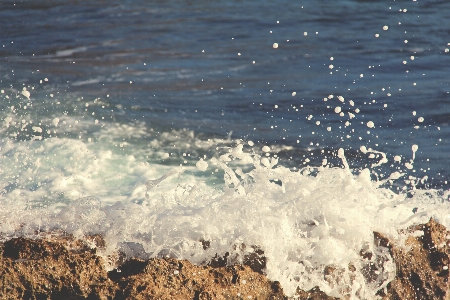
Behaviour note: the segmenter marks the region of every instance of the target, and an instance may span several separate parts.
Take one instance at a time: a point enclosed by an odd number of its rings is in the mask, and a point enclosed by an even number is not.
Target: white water
[[[237,140],[200,140],[190,131],[161,132],[145,146],[131,149],[131,144],[116,142],[123,136],[140,138],[152,134],[150,130],[140,123],[126,125],[98,122],[98,130],[90,138],[48,137],[17,141],[4,136],[0,145],[0,236],[3,240],[19,235],[36,236],[37,231],[63,230],[78,236],[91,233],[102,233],[107,243],[106,255],[121,250],[130,256],[151,257],[166,255],[202,264],[217,254],[230,253],[230,263],[241,262],[246,253],[253,251],[252,246],[259,246],[268,258],[266,272],[270,280],[280,281],[286,293],[291,296],[297,287],[307,290],[317,285],[329,295],[371,299],[378,289],[385,286],[393,277],[395,268],[386,251],[373,245],[373,231],[379,231],[400,243],[403,237],[398,235],[397,229],[428,221],[431,216],[446,226],[450,226],[449,191],[418,190],[413,187],[421,179],[405,176],[396,169],[385,179],[369,169],[350,170],[343,148],[334,154],[342,160],[342,167],[328,168],[325,156],[323,166],[293,170],[279,165],[276,146],[262,146]],[[47,130],[52,134],[81,132],[93,124],[89,121],[62,116],[36,124],[12,114],[3,121],[3,135],[14,127],[18,136],[29,122],[35,135],[40,136]],[[384,257],[384,270],[373,283],[363,277],[364,260],[358,255],[362,248]],[[400,164],[402,159],[395,157],[389,162],[385,154],[362,145],[360,151],[374,161],[372,168],[385,163]],[[324,280],[323,270],[328,265],[340,267],[342,273],[334,279]],[[405,181],[409,187],[404,193],[395,193],[386,187],[399,180]],[[418,145],[413,145],[409,164],[412,168]],[[175,156],[180,164],[165,165],[161,164]],[[210,241],[211,248],[204,250],[201,240]],[[349,269],[349,263],[357,269],[354,276]]]

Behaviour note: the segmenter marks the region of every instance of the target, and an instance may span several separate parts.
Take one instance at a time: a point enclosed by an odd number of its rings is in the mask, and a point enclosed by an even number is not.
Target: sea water
[[[330,295],[370,299],[393,278],[396,269],[386,250],[373,245],[373,231],[382,232],[401,245],[404,237],[396,230],[434,218],[449,227],[450,91],[448,74],[450,41],[445,33],[450,26],[447,16],[450,6],[446,1],[249,1],[185,2],[148,3],[144,1],[80,3],[76,1],[19,2],[5,1],[0,4],[0,240],[20,236],[38,237],[40,232],[63,231],[79,236],[100,233],[108,243],[104,255],[120,251],[126,255],[144,258],[169,256],[204,264],[217,255],[228,255],[229,263],[239,263],[250,253],[261,249],[267,258],[265,271],[270,280],[279,280],[289,296],[298,288],[307,289],[317,286]],[[373,252],[382,271],[368,279],[360,250]],[[340,276],[323,277],[325,266],[333,266]]]

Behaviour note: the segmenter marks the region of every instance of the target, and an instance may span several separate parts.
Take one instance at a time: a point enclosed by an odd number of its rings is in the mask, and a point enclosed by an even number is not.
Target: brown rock
[[[108,273],[104,267],[104,262],[88,244],[104,245],[98,236],[86,238],[87,242],[68,237],[51,240],[34,240],[22,238],[11,239],[0,246],[0,299],[189,299],[251,299],[286,299],[279,283],[270,281],[262,274],[255,272],[248,266],[230,266],[214,268],[210,266],[196,266],[185,260],[165,259],[151,259],[147,261],[132,259],[124,263],[117,269]]]
[[[299,297],[294,299],[309,300],[336,300],[340,298],[338,298],[332,297],[327,295],[323,292],[317,287],[315,287],[308,291],[304,291],[297,288],[296,295],[296,296]]]
[[[78,241],[80,248],[70,251],[65,248],[66,238],[59,241],[35,240],[17,238],[4,243],[0,258],[0,299],[83,299],[87,298],[100,299],[107,299],[107,295],[113,295],[114,286],[107,276],[107,272],[103,269],[103,260],[95,254],[95,251]]]
[[[196,266],[185,260],[177,260],[169,258],[163,259],[152,259],[145,261],[131,259],[120,268],[121,272],[112,272],[111,277],[118,281],[120,289],[115,298],[120,299],[287,299],[284,295],[281,287],[278,282],[271,282],[264,276],[251,270],[249,266],[233,266],[214,268],[203,266]],[[136,272],[131,270],[141,270]]]
[[[36,240],[21,238],[15,238],[0,245],[0,299],[250,299],[287,299],[279,283],[275,281],[269,281],[263,274],[266,261],[263,250],[255,246],[252,253],[244,257],[244,265],[227,266],[228,257],[217,257],[205,266],[196,266],[187,261],[168,258],[151,259],[146,261],[135,259],[128,260],[109,273],[105,269],[105,261],[97,255],[97,249],[105,247],[103,239],[99,236],[90,236],[80,240],[67,236],[55,238],[50,237],[46,239]],[[448,299],[450,251],[448,240],[449,233],[446,228],[431,219],[427,224],[414,226],[403,232],[409,235],[404,246],[396,245],[381,233],[374,233],[375,243],[388,249],[395,262],[397,269],[397,276],[385,289],[379,291],[379,295],[385,299]],[[379,273],[382,263],[378,263],[375,256],[367,250],[361,250],[361,256],[369,262],[363,272],[369,283]],[[328,296],[316,287],[307,292],[298,289],[294,298],[303,300],[338,299]],[[335,266],[327,266],[324,271],[324,278],[331,284],[340,284],[342,270]],[[348,268],[351,272],[356,270],[352,264]]]
[[[378,293],[386,299],[444,299],[448,293],[449,285],[449,257],[450,251],[447,236],[449,233],[443,225],[436,223],[432,218],[427,224],[410,227],[407,232],[412,233],[419,230],[423,231],[423,235],[416,237],[410,235],[405,242],[409,249],[408,251],[394,244],[386,237],[379,233],[374,233],[376,243],[389,249],[391,255],[395,262],[397,270],[397,277],[387,285],[387,292],[381,291]]]

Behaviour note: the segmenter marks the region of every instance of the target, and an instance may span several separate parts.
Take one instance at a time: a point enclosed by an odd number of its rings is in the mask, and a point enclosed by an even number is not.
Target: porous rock
[[[269,281],[263,273],[266,260],[263,250],[259,249],[254,256],[247,256],[244,260],[245,265],[236,265],[228,266],[221,263],[224,259],[202,266],[194,265],[188,261],[169,258],[154,258],[149,260],[129,259],[112,271],[106,272],[104,259],[97,254],[97,250],[105,246],[100,236],[92,236],[79,240],[69,236],[54,238],[38,239],[14,238],[0,245],[0,299],[251,299],[288,299],[277,281]],[[428,223],[411,227],[401,232],[407,236],[404,245],[397,245],[386,236],[380,233],[374,232],[375,244],[387,248],[396,266],[396,277],[383,289],[379,291],[378,296],[384,299],[448,299],[450,250],[448,238],[450,234],[444,226],[431,219]],[[294,299],[323,300],[338,299],[326,295],[316,287],[308,291],[297,290]],[[325,269],[330,276],[337,272],[331,267]],[[362,252],[362,257],[370,260],[370,253]],[[367,270],[368,280],[372,271],[378,270]]]
[[[50,240],[18,238],[9,240],[0,246],[0,299],[251,299],[287,299],[279,283],[270,281],[262,274],[255,272],[248,266],[241,265],[218,267],[192,265],[189,261],[169,258],[156,258],[145,261],[136,259],[130,259],[109,273],[105,269],[104,261],[88,243],[68,237]]]
[[[449,233],[445,227],[431,218],[428,223],[411,227],[402,233],[411,234],[407,238],[404,246],[395,245],[389,238],[380,233],[374,232],[375,241],[378,245],[387,247],[396,265],[396,278],[388,284],[386,291],[381,291],[378,293],[386,299],[448,299],[449,281],[449,259],[450,251],[448,237]],[[418,236],[414,235],[415,232],[419,232]]]
[[[33,240],[22,238],[16,238],[3,243],[0,259],[0,299],[84,299],[88,298],[95,299],[107,299],[107,295],[112,294],[115,288],[113,284],[108,278],[102,259],[94,253],[96,251],[80,241],[71,239],[73,248],[67,249],[69,239],[61,239],[57,241],[41,240]]]

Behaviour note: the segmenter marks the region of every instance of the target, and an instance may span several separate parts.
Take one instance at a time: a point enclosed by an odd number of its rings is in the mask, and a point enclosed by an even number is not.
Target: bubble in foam
[[[415,158],[415,155],[418,149],[418,145],[417,144],[413,144],[412,147],[413,156],[412,160],[416,159]]]
[[[424,118],[423,117],[419,117],[418,120],[418,122],[424,122]]]
[[[24,87],[22,92],[21,92],[23,96],[24,96],[29,99],[30,99],[30,92]]]
[[[401,156],[397,155],[394,156],[394,161],[399,162],[401,161]]]
[[[273,43],[273,48],[276,49],[277,49],[279,45],[277,44],[279,43]]]
[[[373,121],[368,121],[366,125],[367,125],[368,128],[374,128],[375,126]]]
[[[336,106],[334,110],[335,112],[336,113],[340,113],[342,109],[340,108],[342,107],[338,106],[337,107]]]
[[[196,164],[197,169],[201,171],[206,171],[208,167],[208,163],[201,158]]]
[[[253,141],[249,141],[247,142],[249,146],[253,147],[254,146],[254,142]]]
[[[34,132],[38,132],[41,133],[43,131],[41,127],[35,126],[33,126],[32,129]]]
[[[270,167],[270,162],[268,158],[265,157],[261,159],[261,164],[262,164],[266,167]]]
[[[268,146],[264,146],[262,149],[263,152],[270,152],[270,148]]]

